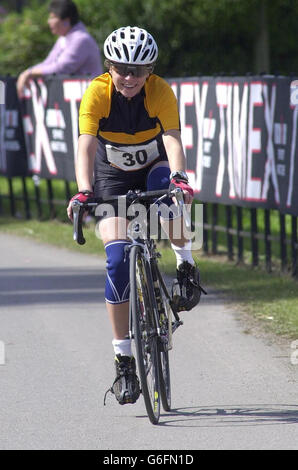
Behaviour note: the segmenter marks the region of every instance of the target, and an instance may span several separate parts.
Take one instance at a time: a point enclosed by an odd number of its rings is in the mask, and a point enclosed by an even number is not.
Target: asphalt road
[[[168,449],[298,449],[298,366],[291,363],[291,344],[277,345],[266,337],[248,334],[236,306],[225,305],[219,294],[211,290],[196,309],[183,315],[184,325],[174,334],[174,350],[171,354],[173,409],[170,413],[162,413],[159,426],[153,426],[147,418],[142,396],[135,405],[119,406],[112,394],[108,397],[106,406],[102,406],[104,394],[114,380],[114,370],[111,332],[103,301],[105,261],[90,255],[76,253],[8,235],[0,234],[0,343],[5,349],[5,361],[0,367],[0,449],[102,449],[106,450],[141,449],[159,450]]]

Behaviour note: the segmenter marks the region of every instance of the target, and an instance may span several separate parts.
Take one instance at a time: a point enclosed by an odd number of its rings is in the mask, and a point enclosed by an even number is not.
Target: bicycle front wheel
[[[171,411],[171,386],[170,375],[169,356],[168,351],[161,351],[159,359],[160,361],[160,368],[159,366],[160,374],[160,387],[161,399],[164,411]]]
[[[157,424],[160,416],[159,370],[159,354],[157,340],[157,334],[155,322],[152,297],[153,293],[153,284],[148,265],[139,246],[133,246],[130,252],[130,291],[131,327],[135,344],[139,376],[141,383],[141,387],[148,416],[150,420],[153,424]]]
[[[161,277],[160,273],[156,267],[155,292],[159,316],[160,333],[159,342],[159,373],[161,401],[165,411],[171,411],[171,383],[170,374],[169,351],[172,347],[172,318],[171,311],[165,290],[166,288]]]

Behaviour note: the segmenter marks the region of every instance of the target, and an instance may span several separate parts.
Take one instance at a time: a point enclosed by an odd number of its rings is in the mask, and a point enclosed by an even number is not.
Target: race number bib
[[[159,156],[158,146],[156,140],[155,140],[147,144],[143,144],[132,146],[115,147],[115,146],[106,143],[106,148],[107,158],[110,164],[122,170],[127,171],[133,171],[141,169],[147,166]]]

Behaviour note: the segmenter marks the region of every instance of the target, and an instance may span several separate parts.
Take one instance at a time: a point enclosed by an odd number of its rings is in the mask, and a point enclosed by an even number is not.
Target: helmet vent
[[[125,55],[127,61],[129,61],[129,53],[126,45],[124,44],[123,43],[123,48]]]
[[[140,45],[139,45],[136,50],[134,55],[133,60],[136,61],[139,56],[142,46]]]
[[[141,59],[142,60],[143,60],[147,57],[149,53],[149,49],[147,49],[144,53]]]
[[[119,48],[114,48],[115,51],[119,59],[121,59],[121,54],[119,50],[117,49]]]

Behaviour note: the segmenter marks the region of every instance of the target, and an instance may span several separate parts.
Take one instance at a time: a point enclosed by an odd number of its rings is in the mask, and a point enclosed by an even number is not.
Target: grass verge
[[[226,256],[208,257],[198,253],[194,253],[201,270],[203,285],[212,286],[221,292],[229,303],[236,306],[238,310],[245,311],[259,321],[266,330],[291,339],[298,339],[298,286],[296,281],[285,275],[281,276],[278,272],[269,274],[260,269],[255,269],[245,266],[237,266],[232,262],[226,261]],[[0,217],[0,231],[30,238],[34,240],[52,244],[84,253],[89,253],[104,256],[104,251],[102,243],[94,234],[94,224],[85,227],[84,232],[87,244],[80,246],[72,241],[72,227],[69,222],[65,223],[58,221],[19,220],[7,217]],[[175,258],[171,248],[161,248],[162,253],[161,264],[163,270],[169,274],[173,274],[175,270]]]

